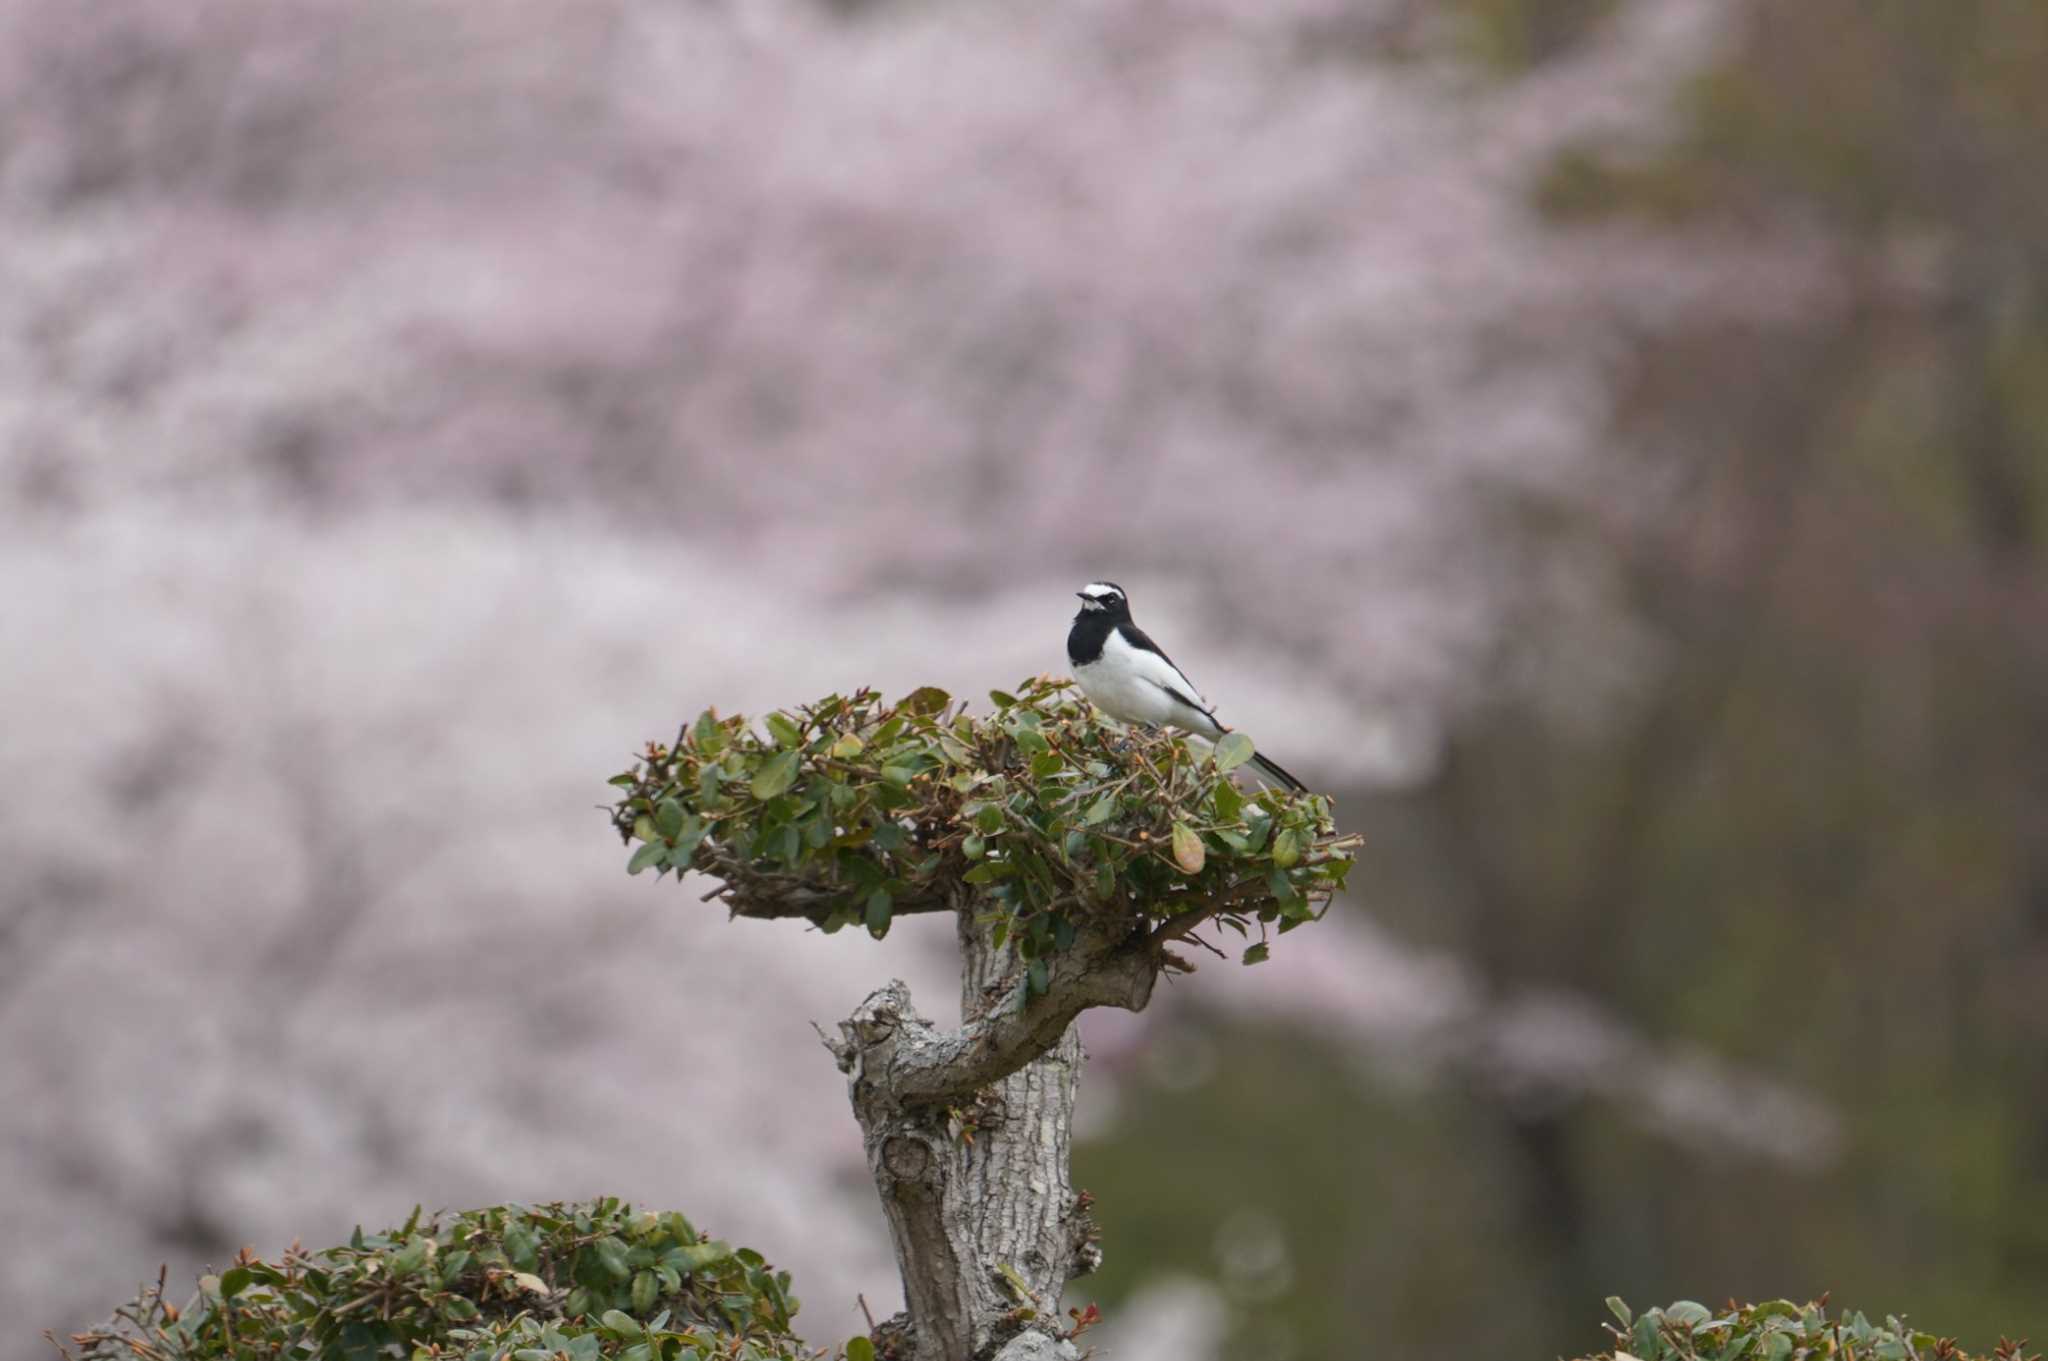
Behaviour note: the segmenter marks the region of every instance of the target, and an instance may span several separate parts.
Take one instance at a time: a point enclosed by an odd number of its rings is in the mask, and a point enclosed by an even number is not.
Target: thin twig
[[[1246,878],[1204,901],[1197,910],[1167,918],[1150,933],[1149,941],[1155,948],[1175,940],[1184,939],[1203,924],[1221,913],[1243,905],[1263,895],[1249,890],[1263,889],[1262,880]]]

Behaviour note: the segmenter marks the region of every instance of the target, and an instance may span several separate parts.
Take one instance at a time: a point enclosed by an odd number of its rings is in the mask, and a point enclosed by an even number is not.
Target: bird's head
[[[1077,593],[1082,603],[1075,620],[1104,616],[1114,620],[1129,619],[1128,600],[1121,588],[1112,582],[1096,581],[1090,583]]]

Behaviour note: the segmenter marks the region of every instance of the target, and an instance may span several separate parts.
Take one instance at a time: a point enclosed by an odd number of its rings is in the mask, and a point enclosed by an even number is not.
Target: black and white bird
[[[1213,708],[1159,646],[1132,621],[1127,595],[1115,583],[1097,580],[1077,593],[1082,602],[1067,639],[1068,656],[1080,687],[1095,706],[1119,721],[1153,727],[1170,726],[1212,742],[1230,730],[1216,719]],[[1262,754],[1254,754],[1250,763],[1271,779],[1296,791],[1307,786]]]

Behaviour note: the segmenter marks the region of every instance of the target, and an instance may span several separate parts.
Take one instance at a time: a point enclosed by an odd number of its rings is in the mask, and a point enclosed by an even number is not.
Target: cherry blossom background
[[[1072,589],[1108,575],[1228,715],[1344,805],[1373,838],[1351,901],[1254,971],[1214,963],[1143,1017],[1090,1018],[1086,1173],[1108,1224],[1107,1332],[1119,1357],[1340,1356],[1362,1326],[1407,1355],[1548,1354],[1597,1345],[1603,1268],[1689,1234],[1669,1213],[1591,1213],[1568,1172],[1614,1159],[1635,1177],[1812,1208],[1863,1184],[1865,1114],[1800,1063],[1665,1013],[1516,942],[1540,926],[1464,914],[1442,886],[1488,854],[1481,825],[1548,796],[1536,776],[1481,787],[1443,844],[1422,821],[1510,714],[1582,749],[1631,724],[1686,655],[1637,579],[1638,549],[1701,484],[1641,408],[1668,409],[1645,359],[1702,332],[1781,337],[1849,308],[1828,224],[1780,215],[1709,233],[1545,213],[1581,146],[1638,162],[1686,139],[1689,83],[1754,51],[1740,7],[1671,0],[1540,6],[1359,0],[1168,0],[1066,8],[895,0],[591,0],[489,4],[145,0],[119,6],[0,5],[0,1169],[12,1245],[0,1273],[9,1359],[103,1313],[139,1279],[447,1206],[611,1194],[675,1208],[791,1268],[819,1345],[897,1307],[893,1270],[840,1083],[813,1035],[894,972],[931,1000],[949,993],[949,933],[906,924],[885,943],[721,919],[692,894],[629,879],[597,806],[634,747],[708,704],[751,712],[863,684],[975,694],[1063,664]],[[1329,1174],[1374,1198],[1370,1229],[1344,1230],[1234,1180],[1309,1129],[1348,1131]],[[1746,1261],[1729,1224],[1703,1258],[1654,1254],[1666,1293],[1827,1289],[1812,1240]],[[1716,570],[1747,555],[1732,512],[1674,555]],[[1201,1264],[1159,1260],[1164,1205],[1192,1206]],[[1447,1164],[1443,1128],[1500,1130],[1473,1162]],[[1259,1109],[1240,1135],[1187,1133],[1219,1107]],[[1256,1105],[1253,1070],[1312,1068]],[[1927,253],[1908,239],[1887,257],[1908,290]],[[1504,1278],[1496,1309],[1433,1313]],[[1559,928],[1558,957],[1604,959],[1593,939]]]

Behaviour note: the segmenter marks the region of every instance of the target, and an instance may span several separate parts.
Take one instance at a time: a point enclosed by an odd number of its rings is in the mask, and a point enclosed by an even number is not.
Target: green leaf
[[[1292,868],[1300,858],[1301,843],[1299,833],[1290,827],[1281,830],[1274,840],[1272,850],[1274,864],[1281,869]]]
[[[1114,794],[1106,793],[1096,800],[1085,812],[1082,819],[1084,825],[1091,826],[1098,825],[1107,820],[1117,812],[1118,802]]]
[[[651,1311],[658,1295],[659,1283],[655,1274],[651,1270],[642,1269],[635,1274],[631,1289],[631,1301],[633,1310],[636,1314],[645,1315]]]
[[[1242,964],[1249,965],[1265,962],[1269,956],[1268,946],[1264,941],[1250,945],[1245,951],[1242,958]]]
[[[1248,850],[1254,854],[1263,850],[1274,827],[1274,820],[1265,810],[1255,805],[1251,805],[1246,809],[1245,822],[1249,830],[1247,841]]]
[[[1251,740],[1242,733],[1234,732],[1227,734],[1216,743],[1214,755],[1219,772],[1227,772],[1241,766],[1255,754],[1255,748]]]
[[[342,1328],[339,1339],[339,1355],[346,1361],[375,1361],[382,1350],[382,1345],[389,1331],[363,1322],[352,1322]]]
[[[1226,780],[1218,783],[1215,788],[1212,801],[1218,817],[1225,822],[1235,822],[1238,818],[1244,803],[1243,795],[1232,782]]]
[[[219,1293],[222,1299],[231,1299],[243,1291],[254,1279],[254,1274],[245,1265],[229,1269],[219,1277]]]
[[[1625,1329],[1631,1326],[1633,1322],[1633,1314],[1624,1301],[1618,1296],[1608,1296],[1605,1301],[1607,1307]]]
[[[393,1278],[402,1278],[414,1274],[426,1263],[435,1246],[434,1240],[426,1237],[416,1237],[389,1260],[388,1268]]]
[[[613,1280],[623,1282],[631,1274],[627,1260],[628,1249],[622,1240],[614,1237],[605,1237],[595,1241],[591,1246],[601,1270]]]
[[[866,1335],[851,1337],[844,1346],[847,1361],[875,1361],[876,1354],[873,1344]]]
[[[689,1244],[671,1250],[667,1256],[675,1260],[681,1270],[692,1273],[733,1256],[731,1247],[722,1241],[714,1240],[709,1242]]]
[[[1043,995],[1049,988],[1049,969],[1045,959],[1041,957],[1032,960],[1029,967],[1027,979],[1029,993],[1034,996]]]
[[[629,860],[627,871],[630,875],[636,875],[657,862],[667,855],[669,848],[665,843],[659,840],[653,840],[640,845]]]
[[[988,693],[991,700],[998,709],[1008,709],[1015,706],[1018,702],[1014,696],[1004,691],[992,689]]]
[[[520,1271],[529,1272],[537,1270],[538,1263],[536,1242],[529,1228],[524,1223],[514,1222],[507,1226],[503,1236],[503,1244],[511,1265]]]
[[[1175,822],[1171,830],[1171,842],[1174,859],[1181,869],[1189,875],[1199,874],[1205,862],[1205,852],[1202,842],[1192,829],[1180,822]]]
[[[836,759],[848,759],[861,753],[865,748],[865,743],[857,734],[849,732],[840,736],[831,746],[829,754]]]
[[[914,691],[899,702],[897,707],[903,711],[922,716],[935,715],[944,709],[951,701],[951,696],[944,690],[935,686],[924,686]]]
[[[756,799],[767,800],[784,793],[794,783],[801,755],[795,751],[784,751],[764,762],[754,776],[750,786],[751,792]]]
[[[617,1309],[605,1310],[599,1319],[600,1326],[606,1330],[630,1337],[642,1335],[643,1330],[639,1322],[629,1315]]]
[[[869,895],[865,907],[865,923],[870,934],[878,940],[886,936],[891,920],[893,908],[892,896],[886,888],[877,888]]]
[[[685,813],[680,803],[673,798],[666,798],[658,805],[653,818],[654,825],[662,837],[673,839],[681,829],[685,818]]]
[[[822,849],[830,843],[835,832],[829,814],[821,813],[808,819],[803,826],[803,837],[805,844],[813,850]]]
[[[781,712],[773,712],[766,716],[765,724],[771,735],[780,747],[787,749],[799,748],[804,742],[798,725]]]

